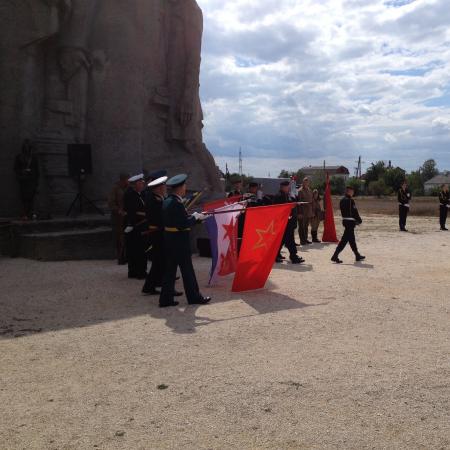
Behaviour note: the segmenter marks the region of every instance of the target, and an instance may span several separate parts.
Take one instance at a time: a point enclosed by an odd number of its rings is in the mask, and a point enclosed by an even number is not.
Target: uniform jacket
[[[447,192],[441,191],[439,195],[439,202],[441,206],[446,206],[450,205],[450,192]]]
[[[298,194],[298,198],[299,202],[308,202],[308,204],[302,205],[299,206],[299,215],[305,218],[310,218],[314,217],[312,201],[313,201],[313,192],[310,188],[306,188],[306,189],[302,186],[299,191]]]
[[[358,225],[362,223],[362,220],[356,207],[355,201],[350,196],[346,196],[340,200],[340,208],[343,221],[344,225],[353,223]]]
[[[162,208],[163,212],[163,222],[165,228],[176,229],[180,231],[188,231],[192,226],[196,224],[196,219],[192,216],[188,215],[185,207],[182,202],[181,198],[175,195],[171,195],[166,199],[164,200]]]
[[[124,194],[124,209],[127,215],[126,220],[127,225],[133,227],[138,228],[144,232],[146,228],[146,215],[145,204],[140,194],[130,187]]]
[[[282,191],[281,191],[274,197],[273,202],[273,204],[281,204],[290,203],[295,201],[297,200],[291,198],[289,193],[286,193]],[[297,221],[298,210],[297,205],[293,205],[292,211],[288,224],[289,225],[296,227]]]
[[[407,189],[406,190],[400,189],[398,192],[398,200],[399,204],[403,206],[409,204],[410,201],[412,196],[411,195],[410,191]]]

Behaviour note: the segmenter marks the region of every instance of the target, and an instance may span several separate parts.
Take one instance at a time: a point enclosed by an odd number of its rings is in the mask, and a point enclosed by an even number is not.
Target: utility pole
[[[362,164],[361,157],[360,155],[357,163],[357,167],[355,169],[355,178],[360,179],[362,176]]]
[[[242,153],[242,149],[240,146],[239,153],[239,174],[242,178],[243,172],[243,164]]]

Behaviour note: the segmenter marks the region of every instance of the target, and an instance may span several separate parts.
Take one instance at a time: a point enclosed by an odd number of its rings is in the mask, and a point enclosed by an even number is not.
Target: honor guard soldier
[[[355,226],[362,224],[362,220],[359,214],[353,197],[354,193],[354,188],[351,186],[347,186],[345,197],[340,202],[340,207],[344,228],[345,230],[342,238],[338,245],[334,254],[331,260],[338,264],[342,263],[338,256],[344,249],[349,242],[351,248],[355,255],[356,261],[361,261],[366,258],[360,254],[357,247],[355,235]]]
[[[146,275],[147,261],[147,257],[145,251],[145,242],[143,233],[145,233],[147,226],[145,204],[141,194],[145,186],[144,177],[143,173],[129,178],[130,188],[124,193],[124,208],[126,215],[126,222],[125,235],[126,249],[128,261],[128,278],[145,279]]]
[[[237,196],[241,196],[241,198],[243,194],[242,190],[242,186],[243,184],[241,179],[239,178],[232,180],[233,190],[228,194],[228,198],[234,197]]]
[[[441,189],[441,191],[439,195],[440,211],[440,227],[441,231],[449,231],[446,227],[446,223],[448,215],[448,211],[450,207],[450,197],[449,186],[447,185],[443,185]]]
[[[247,202],[247,207],[253,207],[264,206],[263,193],[259,188],[259,184],[255,182],[250,182],[248,187],[248,191],[245,195],[244,193],[244,198]]]
[[[406,225],[407,218],[410,208],[410,202],[412,197],[407,185],[406,181],[404,181],[398,193],[399,213],[399,223],[400,231],[407,232]]]
[[[166,261],[166,266],[163,278],[162,289],[159,302],[160,307],[178,306],[178,302],[174,301],[176,273],[179,266],[182,277],[186,296],[189,304],[206,304],[212,299],[209,297],[203,297],[200,292],[192,262],[192,257],[190,245],[190,229],[196,224],[206,219],[205,215],[198,213],[188,214],[183,204],[183,198],[186,194],[186,181],[188,176],[184,174],[180,174],[167,181],[167,185],[172,191],[168,198],[163,202],[164,246]]]
[[[297,247],[295,243],[294,235],[297,224],[297,204],[293,208],[287,224],[282,243],[277,257],[275,262],[282,262],[284,259],[281,254],[281,249],[283,245],[288,249],[292,264],[299,264],[304,262],[304,259],[299,257],[297,253]],[[285,181],[280,183],[280,191],[274,198],[273,204],[293,203],[297,201],[290,196],[290,181]]]
[[[149,237],[149,241],[152,265],[142,290],[143,293],[149,295],[160,295],[161,293],[157,288],[162,286],[162,281],[165,268],[164,237],[163,212],[162,211],[163,205],[167,192],[166,184],[168,176],[162,176],[148,183],[149,192],[146,197],[146,215],[148,228],[147,232]],[[175,292],[176,297],[182,294]],[[161,171],[159,174],[165,172]]]

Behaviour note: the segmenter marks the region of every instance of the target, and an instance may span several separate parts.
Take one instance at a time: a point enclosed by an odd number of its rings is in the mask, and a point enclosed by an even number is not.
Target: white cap
[[[140,180],[144,180],[144,174],[141,173],[141,174],[130,177],[128,180],[130,183],[136,182]]]
[[[149,183],[148,182],[148,187],[156,187],[164,184],[167,182],[168,178],[167,176],[163,176],[163,177],[158,178],[154,180]]]

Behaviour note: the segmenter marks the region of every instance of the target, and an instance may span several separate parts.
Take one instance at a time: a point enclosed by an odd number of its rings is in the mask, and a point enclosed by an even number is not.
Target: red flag
[[[322,242],[327,242],[334,243],[338,242],[334,218],[333,207],[331,195],[331,191],[329,175],[327,173],[327,177],[324,202],[325,210],[324,232],[323,233]]]
[[[245,224],[244,228],[242,245],[239,256],[238,265],[232,288],[233,292],[238,292],[258,289],[263,288],[269,276],[279,250],[289,217],[292,211],[293,204],[282,204],[270,206],[250,208],[246,210]]]
[[[224,207],[238,202],[242,200],[242,196],[238,195],[239,196],[234,196],[229,198],[216,200],[208,203],[205,203],[203,207],[203,211],[206,212],[212,212],[216,210]]]

